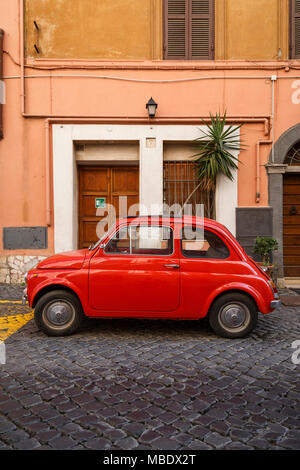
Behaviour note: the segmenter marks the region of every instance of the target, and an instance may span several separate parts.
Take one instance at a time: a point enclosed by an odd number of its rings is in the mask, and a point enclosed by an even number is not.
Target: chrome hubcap
[[[69,323],[72,319],[74,315],[74,309],[72,305],[68,302],[64,300],[55,301],[47,306],[44,312],[44,317],[47,323],[57,327],[64,326]]]
[[[246,305],[237,303],[233,304],[228,304],[221,309],[220,314],[220,320],[223,326],[227,329],[233,329],[235,330],[245,326],[249,321],[250,317],[250,313]]]

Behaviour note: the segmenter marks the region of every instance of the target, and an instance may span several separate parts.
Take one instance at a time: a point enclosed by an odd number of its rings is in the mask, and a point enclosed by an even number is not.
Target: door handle
[[[174,264],[167,264],[163,266],[166,266],[164,267],[172,268],[176,268],[176,269],[180,268],[180,265]]]

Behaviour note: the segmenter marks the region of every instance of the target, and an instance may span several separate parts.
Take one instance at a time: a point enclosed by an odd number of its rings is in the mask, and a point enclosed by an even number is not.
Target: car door
[[[181,273],[181,297],[184,310],[187,316],[197,316],[201,315],[201,309],[210,295],[225,284],[232,278],[235,267],[235,262],[232,257],[229,247],[223,238],[211,229],[201,226],[189,225],[185,224],[181,229],[180,255]]]
[[[176,310],[180,302],[180,271],[177,248],[174,244],[174,228],[170,226],[156,225],[144,222],[136,225],[129,224],[119,228],[106,245],[104,249],[100,250],[90,261],[89,280],[89,300],[91,308],[100,311],[116,312],[117,316],[121,311],[127,316],[131,314],[142,316],[146,313],[153,312],[153,316],[159,315]]]

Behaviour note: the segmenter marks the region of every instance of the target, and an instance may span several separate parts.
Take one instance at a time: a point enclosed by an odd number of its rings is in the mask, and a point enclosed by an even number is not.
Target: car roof
[[[208,226],[212,227],[225,229],[227,230],[225,226],[218,222],[212,219],[201,217],[183,215],[185,216],[163,215],[140,215],[136,216],[131,216],[119,219],[118,222],[120,223],[128,221],[147,221],[151,220],[151,222],[155,222],[159,221],[167,223],[171,221],[171,222],[176,223],[186,223],[191,224]]]

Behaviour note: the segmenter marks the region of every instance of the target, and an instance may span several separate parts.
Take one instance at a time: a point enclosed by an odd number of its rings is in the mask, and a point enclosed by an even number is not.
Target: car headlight
[[[28,272],[26,272],[24,276],[25,282],[26,285],[27,283]]]

